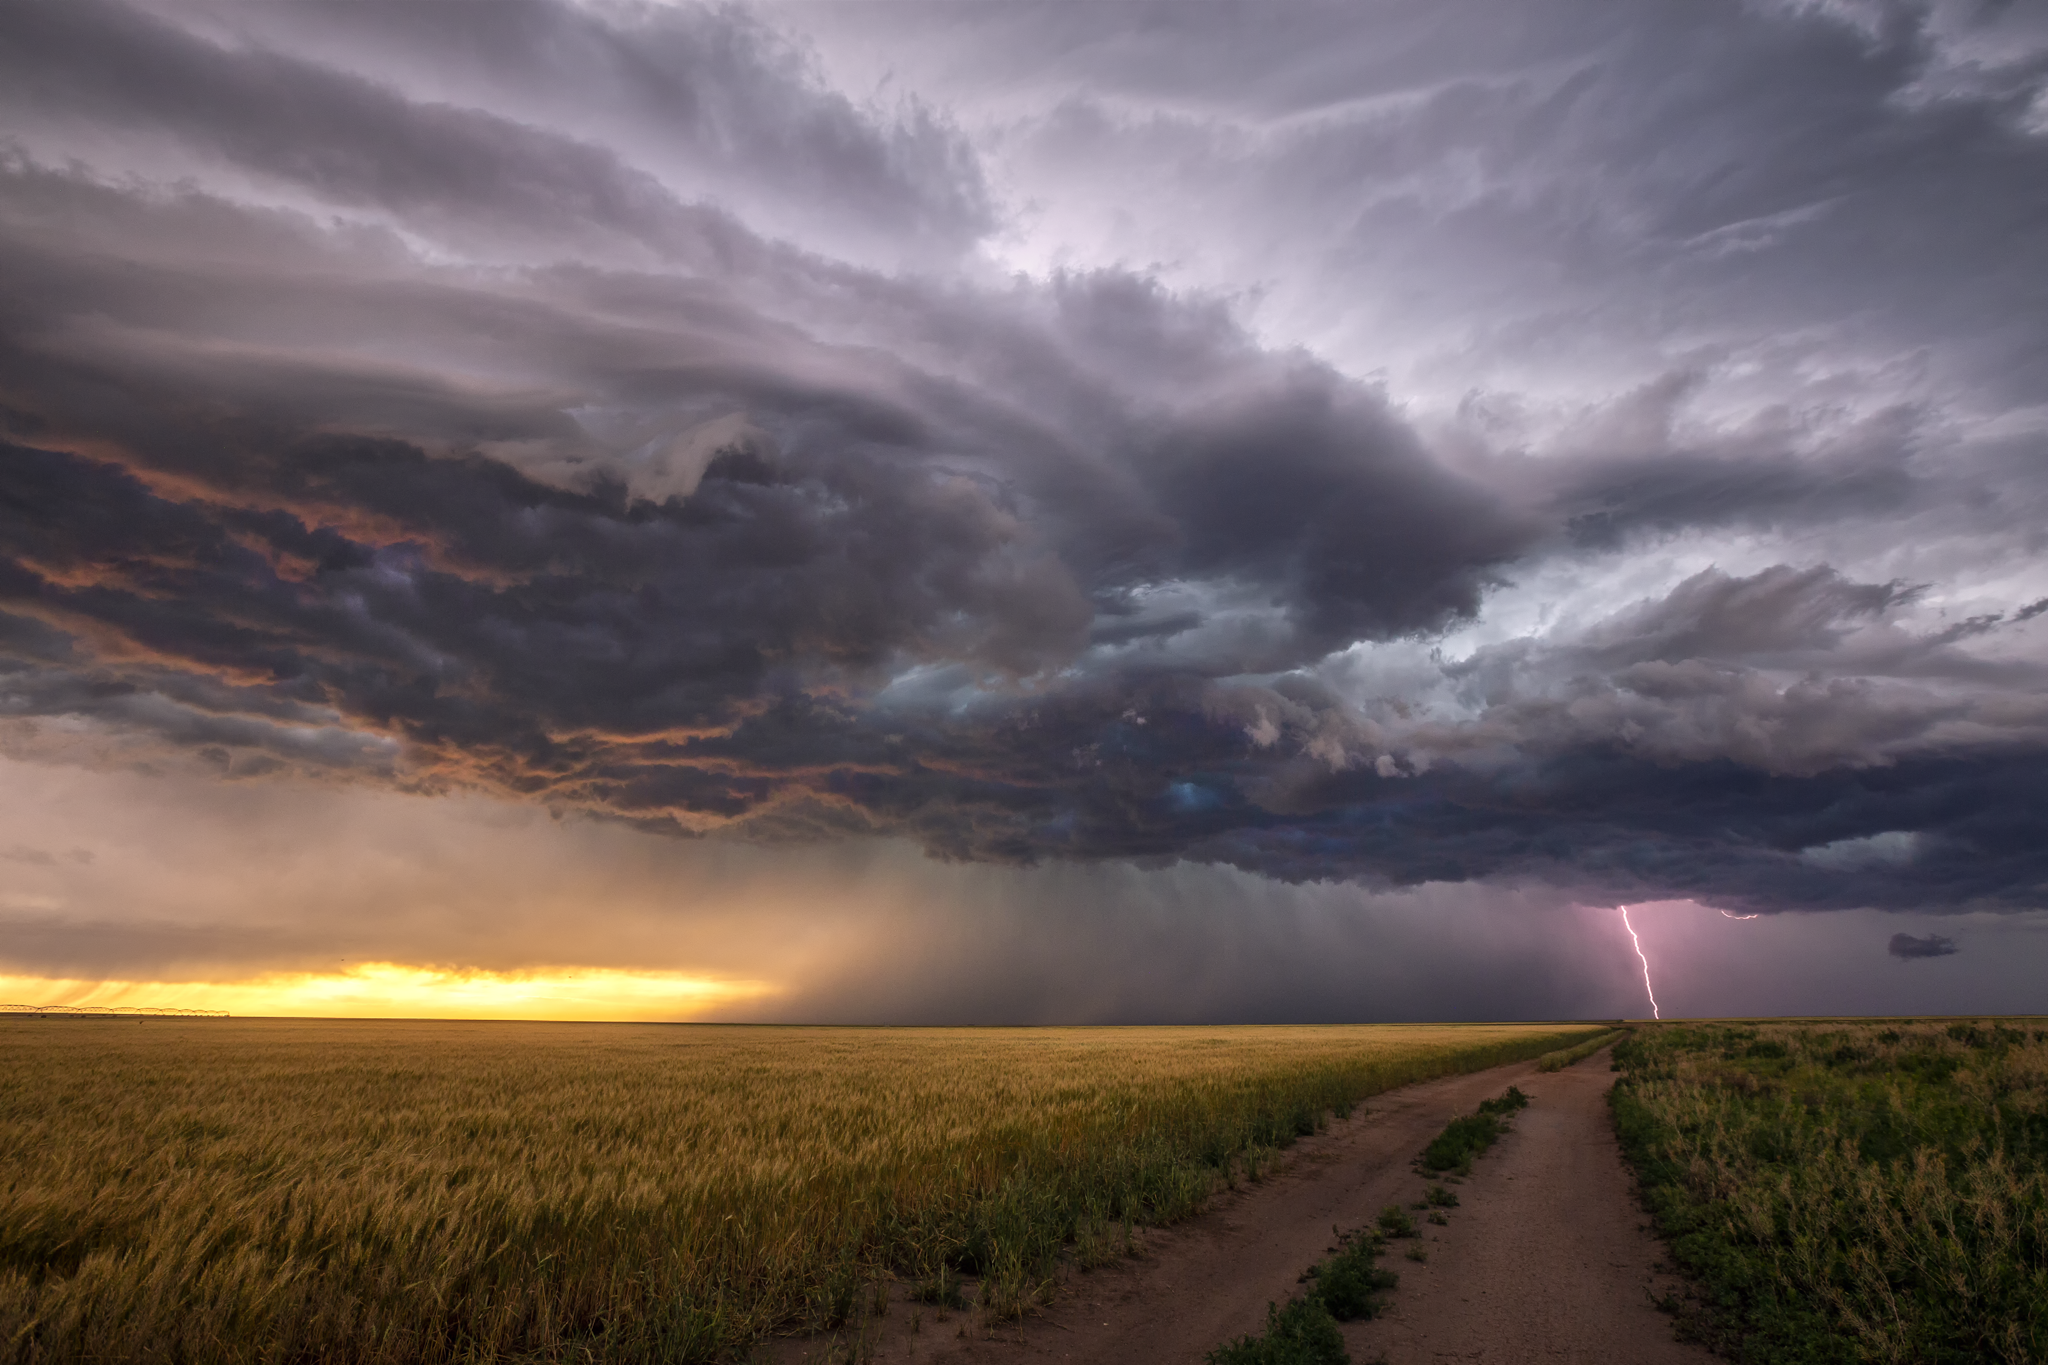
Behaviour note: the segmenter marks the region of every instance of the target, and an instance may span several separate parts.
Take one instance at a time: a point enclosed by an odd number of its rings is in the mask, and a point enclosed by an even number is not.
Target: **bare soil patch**
[[[1415,1204],[1428,1183],[1410,1168],[1415,1155],[1450,1120],[1515,1083],[1533,1098],[1514,1126],[1456,1190],[1462,1200],[1445,1227],[1425,1226],[1422,1240],[1391,1242],[1381,1262],[1402,1275],[1387,1316],[1343,1328],[1353,1359],[1363,1365],[1384,1352],[1389,1365],[1444,1361],[1696,1362],[1712,1359],[1703,1349],[1675,1341],[1671,1320],[1652,1305],[1671,1283],[1655,1271],[1662,1248],[1647,1231],[1608,1123],[1604,1094],[1613,1080],[1604,1051],[1572,1068],[1546,1075],[1523,1063],[1389,1091],[1289,1151],[1280,1170],[1219,1197],[1205,1214],[1175,1227],[1138,1232],[1138,1255],[1118,1265],[1066,1277],[1052,1306],[1021,1321],[987,1329],[972,1312],[912,1302],[898,1286],[885,1313],[857,1333],[766,1342],[756,1358],[777,1365],[839,1361],[976,1363],[1045,1360],[1123,1365],[1133,1362],[1192,1363],[1233,1337],[1261,1330],[1268,1305],[1298,1292],[1297,1277],[1333,1244],[1333,1229],[1366,1226],[1387,1203]],[[1404,1249],[1420,1245],[1428,1262],[1405,1260]]]

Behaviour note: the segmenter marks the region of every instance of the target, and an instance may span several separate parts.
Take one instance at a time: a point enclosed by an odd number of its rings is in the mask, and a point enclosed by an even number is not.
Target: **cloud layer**
[[[2041,553],[2048,429],[2048,34],[2017,8],[1687,5],[1613,25],[1604,6],[1300,7],[1278,23],[1231,5],[889,9],[505,4],[487,29],[453,9],[347,4],[280,8],[82,0],[9,12],[0,49],[0,712],[16,759],[503,798],[668,833],[807,843],[879,836],[969,864],[1214,863],[1280,882],[1467,883],[1593,900],[1691,897],[1741,910],[2036,908],[2048,883],[2048,574]]]

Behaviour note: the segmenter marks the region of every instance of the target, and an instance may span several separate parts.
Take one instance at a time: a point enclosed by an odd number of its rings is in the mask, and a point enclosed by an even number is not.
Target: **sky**
[[[959,1023],[1253,1022],[1641,1016],[1770,1014],[2048,1012],[2048,8],[1922,0],[1244,2],[963,4],[67,0],[6,7],[0,38],[0,998],[284,1013]]]

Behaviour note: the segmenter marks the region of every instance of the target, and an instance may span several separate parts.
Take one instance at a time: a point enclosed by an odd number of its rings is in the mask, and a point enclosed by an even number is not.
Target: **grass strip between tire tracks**
[[[1453,1119],[1425,1149],[1419,1161],[1423,1169],[1432,1172],[1455,1171],[1469,1173],[1472,1161],[1491,1147],[1508,1129],[1507,1117],[1527,1106],[1529,1098],[1517,1087],[1512,1086],[1499,1098],[1482,1102],[1474,1114]]]
[[[1328,1258],[1307,1270],[1301,1278],[1312,1283],[1308,1292],[1281,1305],[1269,1304],[1265,1332],[1241,1337],[1207,1354],[1208,1365],[1349,1365],[1338,1323],[1375,1317],[1385,1308],[1384,1293],[1396,1287],[1399,1276],[1375,1264],[1385,1237],[1379,1232],[1364,1230],[1339,1234]]]
[[[1373,1318],[1385,1309],[1384,1294],[1397,1286],[1399,1276],[1375,1264],[1386,1241],[1420,1236],[1411,1213],[1400,1204],[1389,1204],[1378,1214],[1376,1229],[1339,1234],[1329,1258],[1306,1271],[1301,1279],[1313,1282],[1309,1291],[1281,1305],[1269,1303],[1265,1332],[1238,1338],[1206,1354],[1207,1365],[1350,1365],[1338,1322]],[[1472,1162],[1509,1129],[1505,1118],[1528,1106],[1528,1096],[1515,1085],[1499,1097],[1481,1102],[1475,1114],[1453,1119],[1417,1160],[1419,1169],[1469,1173]],[[1441,1185],[1432,1185],[1415,1207],[1430,1210],[1430,1221],[1440,1225],[1447,1221],[1443,1210],[1459,1206],[1459,1199]],[[1419,1248],[1411,1258],[1423,1259]]]
[[[1615,1029],[1574,1046],[1546,1054],[1538,1059],[1537,1068],[1540,1072],[1549,1073],[1567,1068],[1588,1057],[1616,1040],[1627,1037],[1631,1031],[1627,1029]]]

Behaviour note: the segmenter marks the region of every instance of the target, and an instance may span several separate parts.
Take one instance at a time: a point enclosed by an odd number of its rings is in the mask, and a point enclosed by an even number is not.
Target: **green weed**
[[[1338,1322],[1373,1318],[1385,1307],[1383,1294],[1397,1286],[1399,1276],[1376,1265],[1379,1240],[1366,1232],[1340,1237],[1335,1254],[1308,1272],[1315,1282],[1310,1295],[1320,1301]]]
[[[1481,1102],[1475,1114],[1454,1119],[1425,1149],[1420,1159],[1422,1168],[1433,1173],[1451,1171],[1469,1173],[1472,1161],[1490,1147],[1509,1128],[1502,1118],[1527,1106],[1529,1099],[1518,1087],[1511,1086],[1502,1096]]]
[[[1530,1102],[1528,1096],[1517,1087],[1512,1085],[1501,1096],[1494,1099],[1481,1101],[1477,1109],[1479,1114],[1501,1116],[1510,1115],[1526,1107]]]
[[[1629,1030],[1615,1029],[1598,1035],[1574,1046],[1547,1054],[1537,1060],[1538,1070],[1546,1073],[1558,1071],[1573,1065],[1620,1038],[1626,1037]]]
[[[950,1272],[942,1263],[931,1277],[918,1281],[912,1288],[912,1296],[920,1302],[951,1309],[965,1308],[966,1303],[960,1279],[957,1273]]]
[[[1335,1319],[1321,1301],[1314,1298],[1297,1298],[1280,1308],[1269,1304],[1266,1329],[1262,1335],[1242,1337],[1205,1355],[1208,1365],[1349,1365],[1349,1358]]]
[[[1698,1285],[1691,1324],[1717,1351],[1739,1361],[1825,1365],[2048,1361],[2048,1056],[2040,1036],[1998,1020],[1940,1024],[1651,1025],[1615,1049],[1623,1077],[1610,1095],[1617,1131],[1673,1259]]]
[[[1269,1305],[1266,1331],[1262,1335],[1241,1337],[1204,1357],[1212,1365],[1347,1365],[1348,1359],[1336,1323],[1372,1318],[1385,1309],[1384,1293],[1396,1287],[1399,1276],[1376,1265],[1381,1239],[1368,1231],[1340,1234],[1330,1256],[1300,1277],[1312,1287],[1305,1294],[1281,1307]]]
[[[1427,1147],[1422,1156],[1422,1165],[1428,1171],[1468,1170],[1473,1159],[1490,1147],[1504,1130],[1504,1126],[1496,1116],[1488,1114],[1477,1114],[1454,1119]]]

